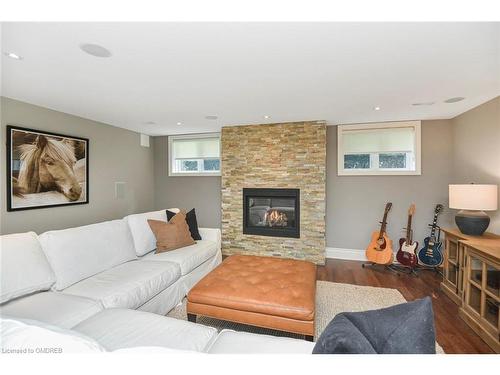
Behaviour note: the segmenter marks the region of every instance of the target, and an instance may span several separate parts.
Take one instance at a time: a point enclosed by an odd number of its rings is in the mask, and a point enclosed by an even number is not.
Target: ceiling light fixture
[[[88,54],[96,57],[107,58],[111,56],[111,52],[107,49],[99,45],[95,44],[85,43],[87,44],[82,44],[80,45],[80,49],[84,52]]]
[[[381,109],[379,106],[377,106],[373,108],[373,110],[378,111]]]
[[[429,106],[435,104],[435,102],[419,102],[415,103],[412,103],[413,106]]]
[[[182,123],[181,122],[177,122],[177,125],[182,125]]]
[[[147,125],[156,125],[156,122],[152,121],[148,121],[143,124]]]
[[[454,98],[450,98],[444,101],[444,102],[449,104],[451,103],[455,103],[461,101],[465,99],[464,97],[452,97]]]
[[[267,115],[262,116],[265,118],[263,119],[270,119],[270,117],[271,116]]]
[[[22,60],[22,57],[19,55],[15,53],[11,52],[7,52],[3,53],[8,57],[16,60]]]
[[[218,118],[218,116],[216,115],[209,115],[205,116],[205,119],[210,120],[217,120]]]

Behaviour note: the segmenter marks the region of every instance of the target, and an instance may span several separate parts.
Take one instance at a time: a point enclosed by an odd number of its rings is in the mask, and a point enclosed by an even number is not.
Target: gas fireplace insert
[[[270,236],[300,238],[300,189],[258,188],[243,188],[243,233],[248,234]]]

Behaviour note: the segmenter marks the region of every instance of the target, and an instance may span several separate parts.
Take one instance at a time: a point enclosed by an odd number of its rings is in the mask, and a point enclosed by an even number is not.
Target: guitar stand
[[[441,277],[443,277],[443,275],[442,271],[441,271],[439,266],[432,267],[428,266],[420,265],[420,264],[416,266],[420,269],[419,270],[427,271],[431,271],[434,272],[440,276]]]
[[[392,266],[400,272],[417,277],[418,277],[417,267],[409,267],[398,264],[394,265],[394,264],[390,266]]]
[[[442,228],[438,225],[436,223],[437,235],[437,242],[440,242],[441,240],[441,236]],[[434,225],[429,223],[428,226],[428,227],[432,228],[433,226]]]
[[[370,262],[366,263],[362,263],[361,265],[363,269],[364,268],[368,266],[372,267],[379,266],[383,266],[385,270],[388,270],[395,273],[399,276],[400,276],[400,272],[399,271],[393,264],[387,265],[382,265],[375,263]]]
[[[442,230],[440,226],[438,225],[436,225],[436,230],[437,228],[438,232],[437,242],[440,242],[441,240],[441,232]],[[430,226],[432,227],[431,223]]]

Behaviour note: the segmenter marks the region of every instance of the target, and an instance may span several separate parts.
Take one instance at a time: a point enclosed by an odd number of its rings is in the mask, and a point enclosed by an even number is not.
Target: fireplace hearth
[[[300,189],[255,188],[243,188],[243,233],[248,234],[268,236],[300,238]]]

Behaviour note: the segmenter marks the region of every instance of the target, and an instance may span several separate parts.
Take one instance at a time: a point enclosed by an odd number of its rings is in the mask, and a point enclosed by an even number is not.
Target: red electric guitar
[[[406,237],[399,240],[400,247],[396,255],[397,261],[401,264],[408,267],[413,268],[417,265],[418,259],[416,254],[416,250],[418,247],[418,242],[412,240],[413,234],[412,227],[412,218],[415,212],[415,204],[412,204],[408,211],[408,221],[406,231]]]

